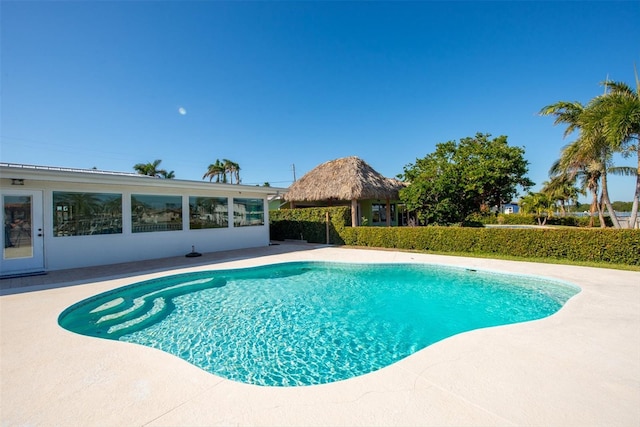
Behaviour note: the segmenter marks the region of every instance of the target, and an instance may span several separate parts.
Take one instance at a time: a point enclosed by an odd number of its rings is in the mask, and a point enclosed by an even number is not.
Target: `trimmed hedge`
[[[595,229],[508,229],[482,228],[442,227],[410,227],[380,228],[359,227],[344,229],[343,239],[346,245],[350,245],[418,250],[423,251],[493,254],[529,258],[552,258],[586,262],[590,261],[617,264],[640,265],[640,232],[633,230]]]
[[[521,225],[538,225],[538,223],[535,215],[527,214],[500,214],[492,219],[486,219],[481,221],[485,224]],[[581,227],[588,227],[590,218],[588,217],[579,217],[573,216],[557,217],[556,216],[547,218],[546,225],[570,226]],[[608,216],[605,216],[605,224],[609,227],[613,226],[611,220]],[[598,217],[594,217],[594,227],[600,227],[600,222]]]
[[[567,228],[563,229],[520,228],[479,228],[457,227],[350,227],[350,207],[333,207],[327,208],[287,209],[270,212],[271,238],[275,240],[299,239],[314,243],[326,243],[326,212],[330,213],[330,243],[358,246],[425,251],[488,254],[530,258],[552,258],[583,262],[599,262],[640,266],[640,232],[636,230]],[[522,215],[506,215],[510,217],[522,217]]]
[[[344,229],[351,226],[351,212],[349,207],[324,207],[322,208],[286,209],[277,210],[269,212],[270,220],[270,227],[271,239],[276,240],[294,239],[295,240],[305,240],[311,243],[326,243],[326,214],[328,211],[330,218],[330,225],[329,236],[331,244],[345,244],[342,235]]]

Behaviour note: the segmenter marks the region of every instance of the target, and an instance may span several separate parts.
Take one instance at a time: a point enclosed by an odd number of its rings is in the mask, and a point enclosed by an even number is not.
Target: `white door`
[[[42,192],[38,191],[3,190],[0,195],[1,200],[4,231],[2,239],[3,247],[2,257],[0,261],[0,275],[8,275],[44,271],[44,252]]]

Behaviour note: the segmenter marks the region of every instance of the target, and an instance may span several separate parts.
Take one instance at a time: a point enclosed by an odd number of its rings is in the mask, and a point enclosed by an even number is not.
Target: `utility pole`
[[[293,177],[293,181],[296,182],[296,175],[295,164],[292,164]]]

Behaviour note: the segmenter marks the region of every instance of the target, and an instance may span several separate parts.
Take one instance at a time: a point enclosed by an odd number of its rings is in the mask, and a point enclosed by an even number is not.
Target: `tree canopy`
[[[513,200],[518,195],[518,188],[522,187],[525,191],[534,184],[526,175],[528,171],[528,162],[524,158],[524,148],[509,146],[505,135],[492,139],[490,134],[477,133],[474,137],[462,138],[460,142],[452,141],[437,144],[435,152],[404,167],[404,172],[400,177],[410,184],[400,192],[400,197],[409,211],[414,212],[420,223],[445,225],[463,222],[470,213],[485,211]]]

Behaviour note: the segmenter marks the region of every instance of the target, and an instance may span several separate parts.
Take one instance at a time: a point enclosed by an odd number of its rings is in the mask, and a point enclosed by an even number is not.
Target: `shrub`
[[[492,212],[486,213],[475,212],[469,215],[465,220],[465,226],[467,226],[467,223],[471,223],[476,224],[474,223],[489,224],[498,224],[498,215]]]
[[[335,244],[344,244],[341,233],[344,228],[351,226],[350,207],[325,207],[323,208],[283,209],[269,212],[270,222],[270,229],[271,239],[276,240],[294,239],[297,240],[305,240],[312,243],[326,243],[326,214],[328,211],[330,217],[329,232],[330,243]]]

